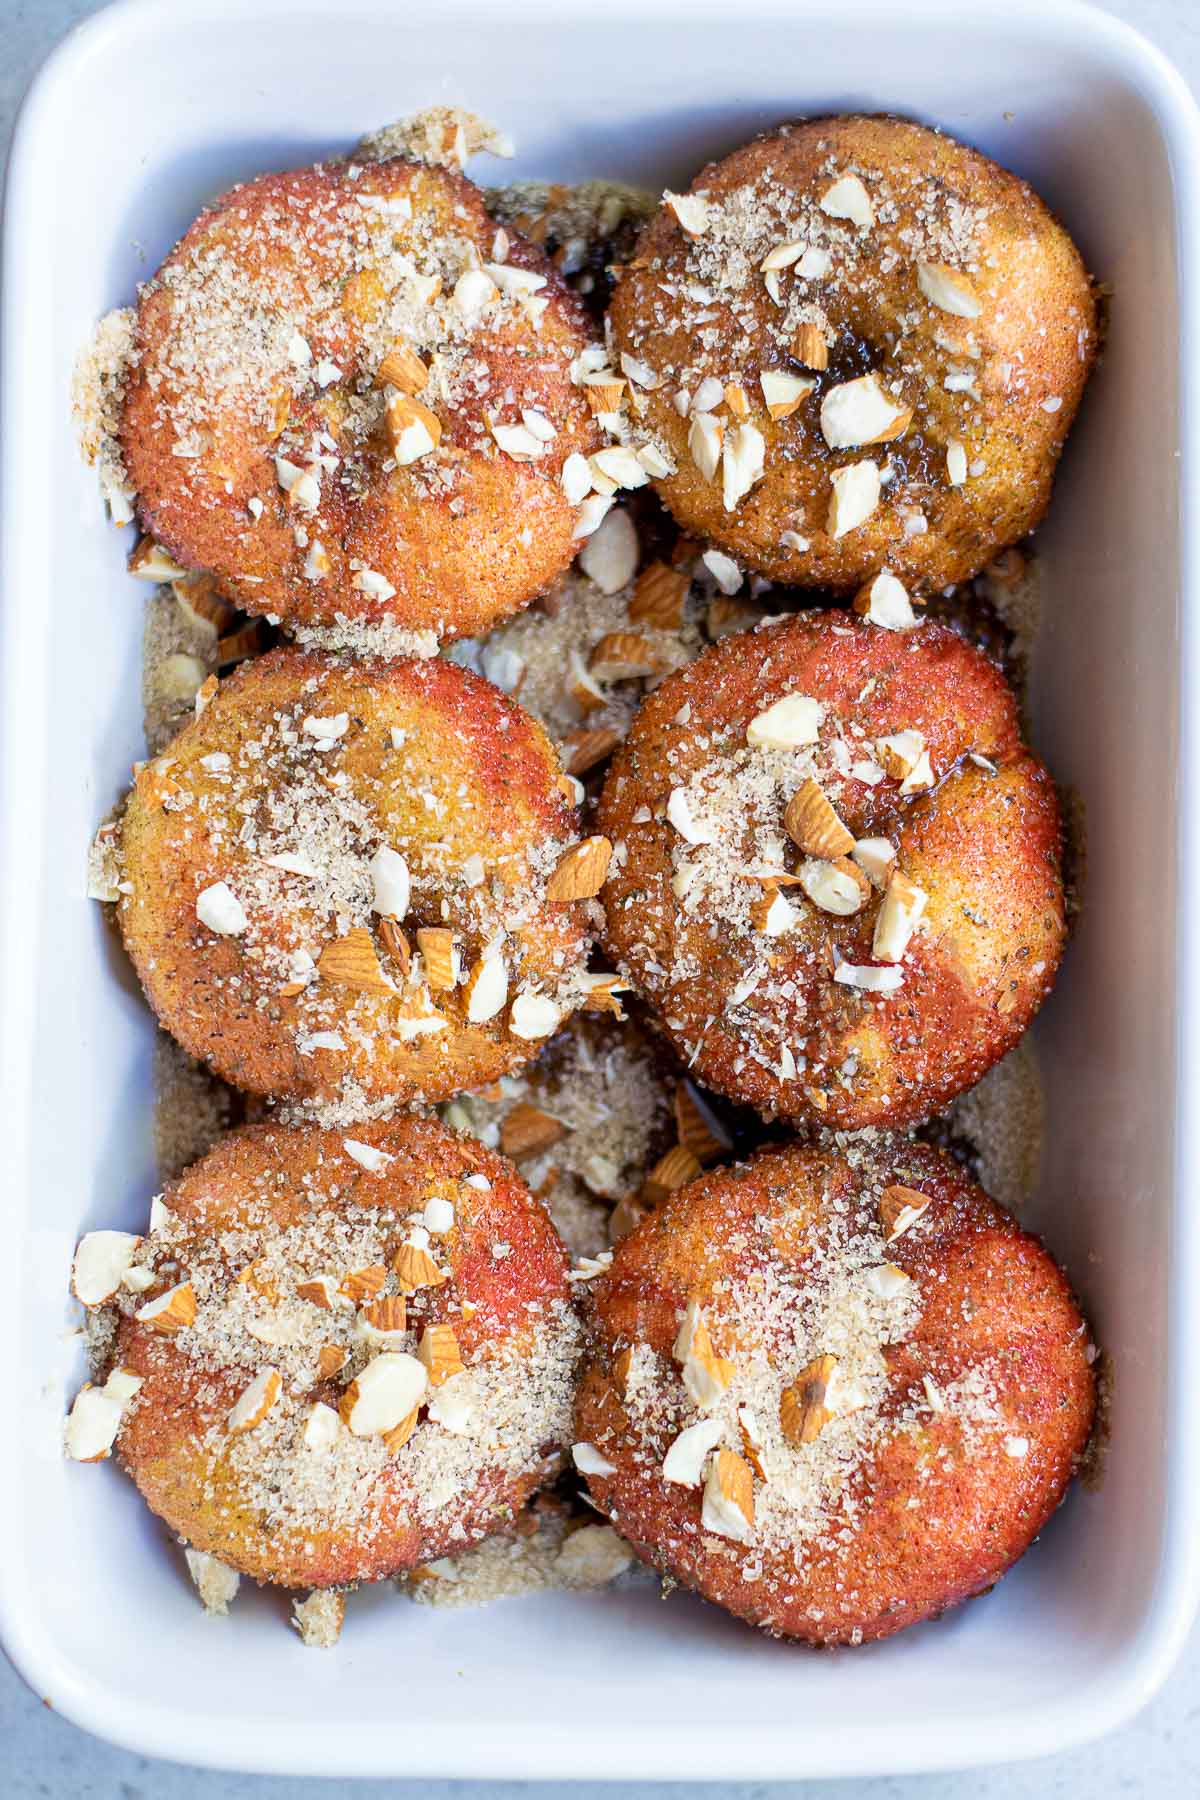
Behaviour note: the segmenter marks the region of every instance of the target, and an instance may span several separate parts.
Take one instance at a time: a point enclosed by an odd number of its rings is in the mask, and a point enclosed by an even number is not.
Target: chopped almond
[[[887,1187],[881,1194],[878,1207],[880,1219],[887,1233],[888,1243],[903,1235],[922,1215],[931,1203],[930,1197],[920,1191],[898,1184]]]
[[[783,1391],[780,1401],[780,1424],[785,1439],[794,1447],[805,1445],[815,1440],[833,1415],[826,1405],[829,1384],[837,1365],[836,1357],[826,1354],[816,1358],[804,1368],[794,1382]]]
[[[338,1293],[347,1299],[356,1302],[374,1297],[382,1288],[387,1276],[386,1265],[376,1264],[348,1273],[342,1280],[338,1288]]]
[[[547,883],[546,899],[554,903],[566,903],[595,896],[603,888],[612,852],[612,844],[606,836],[596,835],[583,840],[567,849],[560,858]]]
[[[464,988],[463,995],[468,1022],[476,1024],[485,1023],[499,1014],[506,1004],[508,993],[508,980],[506,967],[502,956],[494,954],[479,959],[473,964]]]
[[[135,1315],[138,1321],[165,1335],[172,1335],[194,1323],[197,1307],[195,1291],[190,1280],[185,1280],[143,1305]]]
[[[523,1102],[512,1108],[500,1126],[500,1147],[504,1154],[516,1158],[538,1153],[564,1137],[567,1128],[557,1119],[533,1105]]]
[[[925,910],[928,894],[897,870],[893,870],[875,924],[872,953],[879,960],[894,964],[902,960],[917,924]]]
[[[572,734],[565,740],[564,747],[567,753],[566,769],[571,776],[580,776],[597,766],[609,756],[621,742],[620,733],[608,728],[597,728]]]
[[[828,367],[828,347],[824,333],[820,326],[812,322],[803,322],[798,326],[792,348],[792,353],[797,361],[807,368],[823,373]]]
[[[228,1414],[227,1424],[230,1434],[240,1434],[253,1429],[264,1420],[278,1399],[282,1389],[282,1380],[279,1370],[267,1368],[261,1371],[243,1391]]]
[[[613,972],[593,972],[584,974],[581,978],[584,988],[584,1010],[608,1014],[620,1020],[626,1017],[618,995],[628,991],[630,985]]]
[[[437,415],[425,404],[402,392],[395,392],[388,401],[386,411],[387,426],[394,458],[399,465],[405,466],[436,449],[442,434],[442,425]]]
[[[321,1345],[318,1355],[318,1373],[322,1379],[329,1380],[340,1371],[348,1359],[349,1354],[347,1350],[340,1346],[332,1344]]]
[[[645,1186],[655,1200],[681,1188],[701,1174],[701,1166],[693,1152],[682,1145],[677,1145],[663,1156],[646,1177]]]
[[[740,1542],[748,1541],[753,1533],[755,1515],[752,1471],[748,1463],[734,1451],[721,1447],[716,1452],[711,1463],[703,1494],[701,1523],[705,1529]]]
[[[375,1357],[344,1390],[339,1408],[342,1420],[357,1437],[388,1433],[395,1429],[420,1402],[426,1391],[428,1380],[426,1368],[417,1359],[405,1353],[386,1352]]]
[[[591,652],[588,669],[594,679],[600,682],[612,682],[644,677],[662,672],[663,660],[656,646],[648,639],[638,634],[626,632],[614,632],[602,637]]]
[[[628,1389],[633,1357],[633,1347],[629,1346],[620,1352],[614,1360],[612,1367],[612,1377],[613,1383],[622,1398],[626,1398]]]
[[[424,927],[417,930],[417,942],[423,961],[426,979],[431,989],[445,991],[453,989],[458,981],[453,929],[445,927]]]
[[[393,1257],[392,1266],[404,1294],[411,1294],[424,1287],[436,1287],[445,1283],[449,1278],[448,1274],[440,1268],[428,1251],[414,1244],[405,1243],[400,1246]]]
[[[855,840],[816,781],[809,777],[788,801],[784,814],[784,826],[794,843],[807,855],[831,860],[847,856],[853,850]]]
[[[362,1315],[365,1321],[377,1331],[385,1333],[398,1333],[406,1330],[407,1312],[405,1299],[401,1296],[380,1296],[362,1309]]]
[[[376,374],[377,385],[384,386],[389,385],[410,396],[417,394],[426,386],[428,379],[428,369],[418,354],[406,343],[399,341],[383,357]]]
[[[744,385],[738,381],[724,385],[724,400],[729,411],[736,419],[743,420],[749,417],[750,411],[749,399]]]
[[[384,974],[375,951],[370,931],[365,927],[354,927],[343,937],[334,940],[325,946],[318,960],[318,970],[322,980],[358,992],[388,994],[395,990]]]
[[[428,1373],[429,1385],[435,1389],[456,1375],[463,1373],[464,1367],[456,1334],[450,1324],[440,1323],[427,1326],[421,1338],[417,1354]]]
[[[630,623],[644,623],[665,630],[678,630],[683,622],[684,605],[691,581],[686,570],[675,569],[658,560],[647,565],[638,576],[628,609]]]
[[[379,940],[384,950],[400,968],[402,974],[407,976],[411,966],[411,954],[405,933],[395,920],[388,918],[381,918],[378,924],[377,929]]]

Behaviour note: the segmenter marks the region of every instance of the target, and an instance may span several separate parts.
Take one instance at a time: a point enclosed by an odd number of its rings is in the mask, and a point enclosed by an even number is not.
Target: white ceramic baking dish
[[[1112,1727],[1143,1703],[1172,1663],[1192,1615],[1200,1575],[1197,1282],[1198,957],[1187,911],[1197,886],[1197,360],[1197,118],[1180,81],[1142,41],[1104,16],[1069,6],[766,0],[611,0],[602,9],[546,0],[451,6],[432,0],[177,0],[115,6],[72,35],[42,72],[21,118],[11,162],[5,241],[3,571],[3,1227],[6,1279],[0,1322],[7,1451],[0,1489],[0,1624],[8,1650],[35,1689],[81,1726],[158,1756],[251,1769],[344,1775],[786,1777],[928,1768],[1043,1753]],[[1037,739],[1055,772],[1087,802],[1089,857],[1085,913],[1039,1032],[1051,1123],[1033,1221],[1067,1263],[1117,1370],[1109,1475],[1099,1493],[1076,1492],[1035,1549],[993,1595],[880,1648],[816,1655],[767,1642],[680,1594],[664,1605],[651,1590],[534,1598],[471,1614],[412,1608],[384,1592],[360,1595],[336,1654],[302,1649],[277,1598],[246,1593],[223,1624],[205,1617],[164,1537],[116,1469],[71,1466],[59,1456],[60,1412],[81,1371],[63,1283],[80,1229],[140,1222],[151,1190],[149,1017],[83,886],[84,846],[138,754],[141,599],[72,441],[67,393],[72,357],[100,312],[127,299],[205,199],[242,176],[317,159],[371,126],[438,99],[472,106],[514,133],[520,173],[682,184],[704,159],[789,116],[847,109],[894,109],[942,124],[1026,175],[1058,210],[1114,293],[1110,344],[1070,445],[1042,551],[1047,603],[1034,695]]]

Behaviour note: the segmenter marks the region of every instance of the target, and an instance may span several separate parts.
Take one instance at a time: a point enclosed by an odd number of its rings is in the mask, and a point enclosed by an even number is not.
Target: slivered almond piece
[[[296,1290],[297,1297],[324,1310],[331,1310],[333,1303],[331,1278],[325,1276],[319,1276],[298,1284]]]
[[[748,1463],[734,1451],[721,1447],[713,1455],[703,1493],[701,1522],[704,1529],[740,1542],[747,1542],[753,1535],[754,1513],[753,1473]]]
[[[681,229],[689,236],[694,238],[703,234],[709,225],[709,203],[703,194],[679,194],[664,190],[664,205],[674,216]]]
[[[143,579],[160,583],[170,582],[186,577],[187,571],[175,563],[168,553],[148,536],[142,536],[138,540],[128,559],[127,566],[129,573]]]
[[[453,930],[446,927],[424,927],[417,930],[417,942],[423,961],[426,979],[431,989],[445,991],[453,989],[457,982],[456,960]]]
[[[604,635],[592,650],[589,660],[589,672],[598,682],[612,682],[643,677],[660,672],[663,667],[663,660],[657,647],[648,639],[636,633],[616,632]]]
[[[763,885],[761,893],[755,896],[750,905],[751,927],[757,932],[767,936],[782,936],[794,927],[797,916],[782,895],[776,882],[768,879]]]
[[[116,1231],[102,1230],[86,1234],[79,1242],[72,1267],[72,1287],[77,1299],[86,1306],[97,1306],[111,1299],[121,1285],[141,1238],[137,1235]]]
[[[377,931],[380,943],[385,951],[397,964],[403,975],[407,975],[411,966],[411,954],[406,935],[402,929],[392,918],[381,918],[378,924]]]
[[[405,1243],[399,1247],[392,1259],[392,1266],[404,1294],[411,1294],[424,1287],[436,1287],[445,1283],[449,1278],[448,1274],[440,1268],[428,1251],[415,1244]]]
[[[573,776],[580,776],[603,762],[621,742],[620,733],[608,728],[596,728],[572,734],[564,741],[564,748],[567,752],[566,771]]]
[[[506,1004],[508,992],[507,971],[502,957],[497,954],[478,959],[472,967],[464,988],[464,998],[468,1023],[484,1023],[498,1015]]]
[[[243,1391],[227,1415],[227,1428],[231,1434],[240,1434],[253,1429],[264,1420],[278,1399],[282,1389],[282,1377],[277,1369],[268,1367],[262,1370]]]
[[[633,1346],[628,1346],[617,1355],[612,1364],[612,1377],[613,1383],[622,1398],[627,1398],[633,1357]]]
[[[567,1127],[551,1115],[527,1102],[522,1102],[512,1108],[500,1125],[500,1147],[503,1153],[514,1158],[538,1153],[561,1139],[566,1133]]]
[[[912,410],[883,389],[876,375],[868,374],[826,389],[820,408],[820,426],[826,442],[832,449],[856,448],[891,440],[902,435],[912,418]]]
[[[916,926],[926,907],[928,894],[912,882],[897,869],[893,871],[877,916],[873,935],[872,954],[879,960],[894,964],[902,960]]]
[[[714,480],[720,463],[724,436],[724,428],[721,422],[710,413],[694,414],[689,430],[688,449],[693,461],[704,479],[710,482]]]
[[[831,498],[826,527],[832,537],[838,539],[865,522],[877,509],[880,490],[880,472],[877,464],[871,461],[862,461],[837,470],[831,478]]]
[[[405,1299],[401,1296],[381,1296],[362,1308],[362,1315],[366,1322],[376,1330],[385,1333],[397,1333],[406,1330],[407,1312]]]
[[[618,995],[629,991],[630,984],[622,980],[617,974],[610,972],[584,973],[581,978],[584,988],[584,1011],[609,1014],[621,1020],[626,1017]]]
[[[340,1295],[356,1303],[374,1297],[382,1288],[387,1276],[386,1266],[382,1264],[375,1264],[348,1273],[342,1280],[337,1290]]]
[[[680,1361],[683,1385],[696,1407],[704,1410],[716,1404],[730,1384],[734,1373],[734,1362],[716,1355],[708,1329],[697,1302],[690,1301],[686,1310],[684,1322],[675,1343],[675,1357]]]
[[[349,1353],[345,1348],[332,1344],[324,1344],[318,1352],[318,1372],[321,1379],[329,1380],[347,1363]]]
[[[627,382],[610,369],[587,373],[581,383],[588,406],[594,415],[613,413],[619,411]]]
[[[792,354],[802,365],[815,371],[822,372],[828,368],[828,347],[824,332],[815,322],[807,321],[798,326],[792,345]]]
[[[783,1391],[780,1401],[780,1426],[786,1440],[794,1447],[799,1447],[815,1440],[834,1415],[826,1406],[829,1385],[837,1365],[836,1357],[826,1354],[816,1358],[803,1369],[794,1382]]]
[[[318,958],[318,969],[321,980],[358,992],[389,994],[395,991],[385,976],[375,951],[370,931],[365,927],[354,927],[344,936],[327,944]]]
[[[393,1431],[421,1401],[427,1389],[427,1371],[421,1362],[407,1353],[385,1352],[366,1364],[357,1377],[344,1391],[339,1408],[341,1419],[357,1437],[386,1433]]]
[[[821,910],[836,916],[849,917],[861,911],[871,894],[871,885],[865,873],[849,858],[842,857],[834,860],[810,858],[799,868],[800,884],[810,900]]]
[[[577,652],[572,652],[569,660],[567,677],[565,685],[570,696],[584,714],[607,704],[607,696],[582,663]]]
[[[567,903],[596,896],[603,887],[612,853],[612,843],[606,836],[598,835],[587,838],[568,848],[560,858],[547,883],[546,898],[553,903]]]
[[[878,1208],[880,1219],[888,1235],[886,1241],[890,1243],[905,1233],[921,1216],[931,1203],[930,1197],[920,1191],[898,1184],[886,1187],[880,1197]]]
[[[878,739],[875,744],[878,757],[887,775],[897,780],[907,780],[917,768],[925,748],[925,739],[919,731],[907,730]]]
[[[437,1388],[464,1370],[459,1344],[452,1326],[446,1323],[428,1325],[421,1337],[417,1355],[427,1371],[430,1387]]]
[[[749,399],[744,385],[740,382],[731,382],[724,386],[724,401],[730,413],[739,420],[744,420],[749,417],[750,411]]]
[[[790,416],[813,390],[815,383],[811,378],[796,376],[782,370],[768,370],[760,373],[760,385],[769,416],[776,421]]]
[[[138,1321],[165,1335],[172,1335],[194,1323],[197,1307],[195,1291],[190,1280],[185,1280],[142,1306],[135,1315]]]
[[[666,1153],[654,1166],[646,1177],[644,1185],[649,1200],[655,1205],[664,1196],[681,1188],[701,1174],[701,1165],[693,1153],[682,1145],[677,1145]]]
[[[419,1416],[419,1407],[414,1406],[393,1429],[384,1434],[384,1446],[389,1454],[395,1453],[409,1441],[416,1427]]]
[[[390,385],[410,396],[415,395],[425,388],[428,380],[428,369],[419,355],[406,343],[399,341],[385,354],[376,372],[376,384],[380,386]]]
[[[673,568],[658,560],[647,565],[638,576],[628,609],[630,623],[644,623],[666,630],[679,630],[683,620],[684,606],[690,583],[687,570]]]
[[[387,400],[386,421],[394,459],[401,467],[410,464],[436,449],[442,434],[441,420],[429,407],[405,393],[396,392]]]
[[[790,798],[784,811],[784,827],[793,841],[806,855],[833,860],[847,856],[853,850],[855,840],[816,781],[809,777]]]
[[[967,318],[977,318],[983,309],[973,285],[965,275],[944,264],[917,262],[917,278],[920,291],[935,307],[952,315]]]
[[[818,203],[822,211],[831,217],[848,220],[861,229],[868,229],[874,222],[874,210],[868,192],[858,175],[844,175],[836,180],[820,199]]]
[[[761,1431],[756,1417],[749,1407],[739,1407],[737,1415],[743,1453],[754,1473],[760,1480],[768,1480],[768,1473],[764,1458],[764,1448]]]
[[[719,1136],[715,1127],[723,1131],[718,1120],[700,1103],[686,1080],[679,1080],[675,1087],[673,1107],[680,1146],[689,1151],[701,1166],[718,1158],[732,1149],[732,1141],[727,1134]]]

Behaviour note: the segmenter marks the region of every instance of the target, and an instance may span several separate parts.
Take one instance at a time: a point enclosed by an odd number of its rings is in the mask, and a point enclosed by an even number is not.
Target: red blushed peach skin
[[[763,1152],[742,1167],[710,1173],[673,1195],[616,1247],[611,1268],[589,1287],[588,1344],[576,1407],[576,1439],[593,1446],[609,1470],[586,1476],[593,1499],[645,1561],[746,1621],[774,1634],[823,1645],[882,1638],[989,1588],[1026,1549],[1056,1508],[1088,1440],[1095,1403],[1088,1334],[1064,1277],[1042,1246],[978,1188],[946,1153],[902,1141],[881,1141],[852,1165],[835,1154],[797,1145]],[[805,1443],[786,1442],[762,1395],[779,1395],[813,1356],[844,1347],[831,1322],[847,1317],[845,1303],[813,1307],[812,1295],[843,1281],[851,1287],[884,1260],[911,1285],[910,1321],[897,1339],[882,1345],[869,1411],[841,1415]],[[745,1543],[718,1533],[702,1516],[702,1488],[666,1480],[662,1460],[679,1429],[705,1415],[725,1420],[724,1445],[749,1457],[739,1421],[740,1382],[751,1383],[768,1476],[753,1475],[755,1530]],[[699,1414],[684,1395],[674,1341],[688,1301],[701,1305],[715,1352],[736,1370],[726,1398]],[[789,1539],[786,1512],[772,1511],[772,1498],[822,1459],[830,1486],[823,1515]],[[889,1243],[880,1200],[892,1183],[917,1191],[923,1212]],[[827,1446],[837,1430],[862,1434],[841,1439],[840,1465]],[[631,1349],[643,1373],[628,1375]]]
[[[762,137],[701,170],[690,187],[710,208],[706,230],[687,236],[667,204],[647,226],[613,296],[611,317],[616,349],[650,370],[656,386],[643,392],[645,421],[667,447],[677,467],[655,485],[680,526],[779,582],[850,592],[885,566],[917,590],[931,592],[970,576],[1038,523],[1049,504],[1054,470],[1095,356],[1099,334],[1090,278],[1069,236],[1027,185],[979,153],[938,132],[895,118],[849,116],[809,120]],[[741,386],[746,420],[762,436],[764,475],[733,508],[726,505],[721,474],[707,480],[688,445],[693,416],[678,411],[674,397],[707,381]],[[831,448],[821,428],[821,408],[829,389],[869,374],[875,374],[908,424],[894,439]],[[835,533],[830,519],[834,474],[861,460],[889,470],[878,503],[862,523]],[[975,311],[967,317],[934,303],[920,281],[923,262],[947,269]],[[874,216],[866,226],[820,206],[836,181],[859,180]],[[785,417],[772,418],[760,379],[764,373],[813,383]],[[791,242],[796,252],[774,275],[778,298],[769,293],[762,260]],[[805,323],[817,332],[828,366],[805,350],[798,334]],[[740,415],[718,404],[711,416],[732,431]],[[805,245],[828,262],[814,269],[797,259]]]
[[[190,1274],[202,1301],[196,1325],[168,1337],[137,1320],[130,1302],[120,1323],[114,1359],[144,1381],[121,1426],[116,1452],[150,1507],[187,1543],[260,1580],[296,1587],[321,1587],[390,1576],[442,1555],[507,1522],[553,1469],[568,1421],[575,1339],[563,1248],[545,1213],[507,1160],[429,1120],[356,1125],[352,1142],[382,1151],[390,1160],[376,1173],[353,1161],[339,1133],[312,1128],[250,1127],[230,1135],[168,1188],[162,1199],[176,1221],[153,1294]],[[428,1326],[450,1325],[465,1365],[507,1354],[517,1404],[528,1367],[529,1407],[545,1421],[547,1435],[516,1465],[480,1439],[469,1472],[440,1507],[423,1508],[416,1486],[433,1438],[462,1445],[423,1416],[410,1439],[389,1454],[380,1440],[342,1436],[330,1448],[306,1449],[298,1435],[314,1402],[337,1410],[365,1355],[355,1344],[362,1309],[299,1304],[294,1293],[302,1272],[277,1268],[279,1237],[287,1231],[326,1232],[330,1272],[339,1279],[339,1232],[355,1233],[354,1245],[389,1269],[407,1217],[435,1195],[451,1200],[455,1223],[431,1242],[444,1281],[407,1295],[407,1337],[368,1347],[413,1352]],[[241,1435],[229,1432],[228,1414],[257,1369],[276,1362],[283,1366],[284,1391],[262,1425]],[[337,1463],[360,1453],[365,1461],[348,1519],[323,1519],[320,1499],[338,1488]],[[279,1304],[302,1330],[283,1347],[248,1336],[236,1320],[270,1321]],[[242,1348],[226,1362],[196,1340],[221,1305],[228,1344]],[[311,1367],[322,1342],[347,1348],[353,1361],[326,1379]],[[553,1356],[530,1349],[539,1326],[563,1339]],[[381,1294],[398,1292],[397,1277],[389,1271]]]
[[[140,777],[123,816],[122,841],[128,887],[117,909],[124,939],[155,1013],[182,1046],[240,1089],[277,1095],[331,1096],[352,1080],[373,1098],[438,1100],[492,1080],[535,1056],[543,1040],[519,1037],[511,1028],[511,1002],[522,986],[552,990],[584,963],[588,941],[583,904],[547,902],[544,887],[554,848],[577,837],[574,813],[562,795],[558,757],[539,724],[488,682],[443,660],[342,662],[318,653],[280,649],[248,663],[223,682],[208,706]],[[433,989],[414,976],[372,904],[371,856],[381,843],[407,858],[413,898],[400,926],[411,956],[423,927],[454,931],[461,978],[451,990]],[[367,992],[312,973],[293,980],[289,958],[300,948],[315,961],[352,926],[367,935],[388,987]],[[502,937],[508,1000],[489,1020],[468,1020],[466,978],[498,933]],[[248,920],[244,932],[221,936],[197,917],[198,895],[221,881],[238,894]],[[319,750],[303,720],[345,719],[343,733]],[[304,854],[310,874],[271,866],[267,853]],[[439,1016],[445,1027],[411,1036],[407,1020],[418,1014]]]
[[[511,232],[506,267],[545,279],[534,298],[548,302],[537,321],[513,306],[468,337],[450,302],[465,240],[484,264],[494,256],[496,230],[473,183],[445,169],[391,159],[358,167],[337,163],[260,177],[231,191],[197,219],[141,294],[136,327],[136,365],[126,392],[120,440],[145,530],[185,566],[211,571],[239,606],[301,626],[389,623],[449,638],[485,630],[544,590],[574,554],[574,508],[561,489],[561,468],[568,455],[598,449],[600,439],[569,366],[590,335],[579,302],[541,253]],[[434,454],[396,467],[380,404],[363,425],[381,358],[408,327],[425,362],[465,355],[470,364],[444,393],[436,369],[418,397],[436,413],[442,436]],[[490,422],[520,424],[524,408],[542,413],[557,433],[535,461],[515,461],[492,439]],[[319,467],[320,501],[314,512],[299,511],[276,477],[276,456],[308,467],[315,449],[334,461]],[[443,285],[417,312],[406,311],[405,267]],[[307,346],[307,361],[288,357],[292,332]],[[363,587],[364,567],[396,591]],[[309,560],[314,540],[323,551],[324,573]]]
[[[920,1121],[979,1079],[1020,1037],[1053,984],[1065,937],[1058,803],[1049,775],[1021,743],[1015,700],[999,671],[954,632],[934,624],[897,634],[826,611],[726,639],[650,694],[613,761],[600,802],[597,827],[619,845],[603,894],[607,948],[628,970],[682,1057],[705,1084],[768,1113],[849,1129]],[[823,739],[840,730],[852,756],[873,760],[878,739],[913,730],[924,738],[935,786],[905,795],[895,775],[869,783],[825,764],[819,776],[853,838],[887,837],[896,852],[895,865],[927,895],[925,910],[903,960],[903,984],[895,993],[864,993],[832,979],[837,964],[870,965],[882,893],[874,887],[860,912],[846,918],[820,910],[797,887],[785,890],[799,917],[793,930],[771,942],[771,977],[740,1005],[732,1002],[764,942],[744,909],[735,926],[711,906],[682,907],[671,885],[681,839],[664,812],[667,795],[699,771],[746,757],[747,728],[757,715],[792,692],[812,696],[824,705]],[[771,1050],[760,1060],[746,1053],[756,1031]],[[780,1074],[781,1046],[794,1057],[796,1073]]]

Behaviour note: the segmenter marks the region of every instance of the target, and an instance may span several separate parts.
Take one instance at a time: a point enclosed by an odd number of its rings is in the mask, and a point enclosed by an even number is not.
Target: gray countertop
[[[872,1800],[1048,1800],[1057,1796],[1103,1800],[1132,1795],[1200,1794],[1200,1628],[1196,1629],[1179,1667],[1159,1697],[1133,1723],[1103,1742],[1056,1758],[959,1774],[790,1784],[735,1783],[725,1789],[731,1800],[762,1800],[803,1789],[808,1800],[842,1800],[851,1793]],[[7,1800],[112,1797],[137,1800],[284,1800],[301,1786],[293,1780],[212,1773],[153,1762],[94,1740],[55,1716],[0,1657],[0,1789]],[[38,64],[75,21],[99,8],[99,0],[0,0],[0,143],[5,151],[17,105]],[[1200,9],[1195,0],[1110,0],[1105,9],[1136,25],[1165,51],[1195,88],[1200,86]],[[421,1795],[423,1800],[497,1800],[538,1790],[540,1784],[448,1782],[388,1784],[321,1780],[302,1784],[305,1800],[341,1796]],[[626,1800],[672,1800],[695,1794],[691,1783],[625,1787]],[[614,1793],[611,1785],[583,1782],[571,1789],[577,1800]]]

